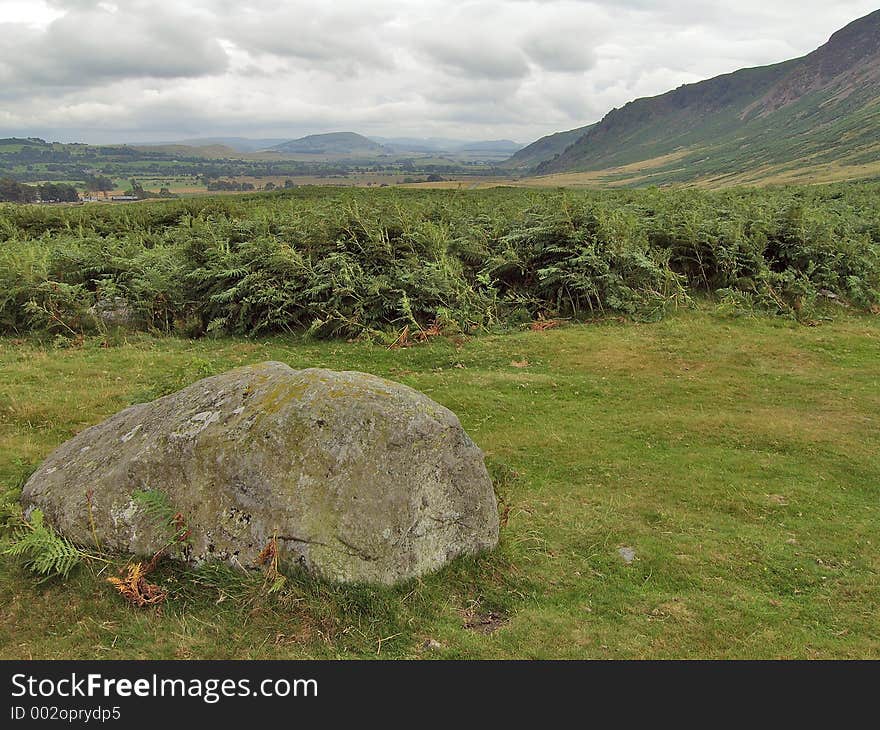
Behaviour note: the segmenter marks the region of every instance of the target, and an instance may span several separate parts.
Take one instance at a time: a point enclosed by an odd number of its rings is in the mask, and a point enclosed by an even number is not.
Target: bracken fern
[[[71,570],[84,560],[86,554],[65,538],[57,534],[51,526],[45,523],[42,511],[34,508],[28,519],[21,518],[21,524],[13,531],[13,543],[5,550],[4,554],[24,559],[24,565],[35,573],[48,577],[56,576],[67,577]]]

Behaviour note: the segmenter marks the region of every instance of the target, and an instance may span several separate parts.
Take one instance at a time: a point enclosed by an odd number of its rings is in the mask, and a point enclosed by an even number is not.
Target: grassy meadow
[[[300,189],[269,194],[71,208],[0,205],[0,551],[13,543],[21,485],[38,463],[66,439],[132,403],[150,400],[233,366],[264,361],[371,372],[413,386],[453,410],[486,454],[499,498],[503,524],[499,549],[395,588],[331,585],[304,575],[292,576],[279,592],[265,575],[209,566],[190,571],[160,563],[153,579],[170,592],[156,608],[132,608],[106,581],[125,565],[125,556],[79,566],[67,579],[38,579],[11,555],[0,555],[0,658],[271,658],[328,657],[528,658],[815,657],[880,658],[880,435],[880,185],[867,183],[766,189],[594,191],[497,189],[484,191]]]
[[[66,580],[39,581],[8,556],[0,561],[0,658],[880,658],[880,435],[880,318],[869,314],[840,314],[811,328],[782,317],[736,315],[704,302],[647,325],[614,318],[538,331],[433,338],[427,343],[397,350],[372,342],[318,341],[291,335],[191,339],[136,333],[62,341],[30,336],[0,338],[0,482],[11,500],[30,469],[68,437],[133,402],[150,399],[227,368],[271,359],[297,366],[364,370],[414,386],[453,410],[488,457],[504,515],[500,547],[492,554],[456,561],[437,574],[393,588],[339,587],[298,575],[274,595],[260,579],[210,567],[194,571],[160,567],[156,580],[171,591],[162,606],[140,610],[125,603],[105,580],[116,568],[79,568]],[[631,564],[622,558],[621,547],[635,552]]]

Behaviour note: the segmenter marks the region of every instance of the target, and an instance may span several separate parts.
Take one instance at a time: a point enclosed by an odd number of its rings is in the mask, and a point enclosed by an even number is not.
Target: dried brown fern
[[[140,562],[126,565],[126,575],[121,578],[112,576],[107,578],[108,582],[116,588],[124,598],[137,607],[144,607],[161,603],[167,598],[167,591],[159,586],[148,581],[146,577],[156,564],[157,555],[146,565]]]

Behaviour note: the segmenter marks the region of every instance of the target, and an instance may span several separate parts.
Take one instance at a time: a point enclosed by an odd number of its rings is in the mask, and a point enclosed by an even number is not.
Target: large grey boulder
[[[499,525],[496,502],[482,454],[452,412],[411,388],[363,373],[311,369],[296,371],[279,362],[268,362],[204,379],[178,392],[149,403],[132,406],[75,436],[52,453],[26,483],[21,499],[26,508],[38,507],[61,533],[77,543],[92,544],[91,513],[99,543],[114,550],[149,555],[167,543],[167,532],[133,494],[156,490],[164,493],[192,531],[184,557],[192,563],[216,559],[247,567],[255,566],[261,550],[275,538],[282,568],[298,563],[328,579],[389,584],[434,570],[456,556],[480,551],[497,545]]]

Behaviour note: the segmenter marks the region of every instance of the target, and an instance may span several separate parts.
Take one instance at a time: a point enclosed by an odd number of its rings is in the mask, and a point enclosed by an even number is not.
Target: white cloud
[[[172,78],[223,73],[227,62],[226,54],[217,39],[210,32],[213,24],[197,14],[173,12],[136,1],[130,2],[124,12],[107,3],[83,2],[39,28],[19,23],[0,24],[0,80],[5,84],[7,93],[17,91],[25,96],[58,87],[93,88],[112,79],[127,78]]]
[[[609,110],[639,96],[657,94],[686,83],[744,67],[781,61],[813,50],[842,25],[873,10],[871,1],[781,0],[772,3],[744,0],[735,5],[717,0],[390,0],[317,2],[312,0],[43,0],[0,0],[0,136],[40,134],[57,138],[114,141],[225,134],[283,136],[342,129],[393,136],[507,137],[523,141],[597,120]]]

